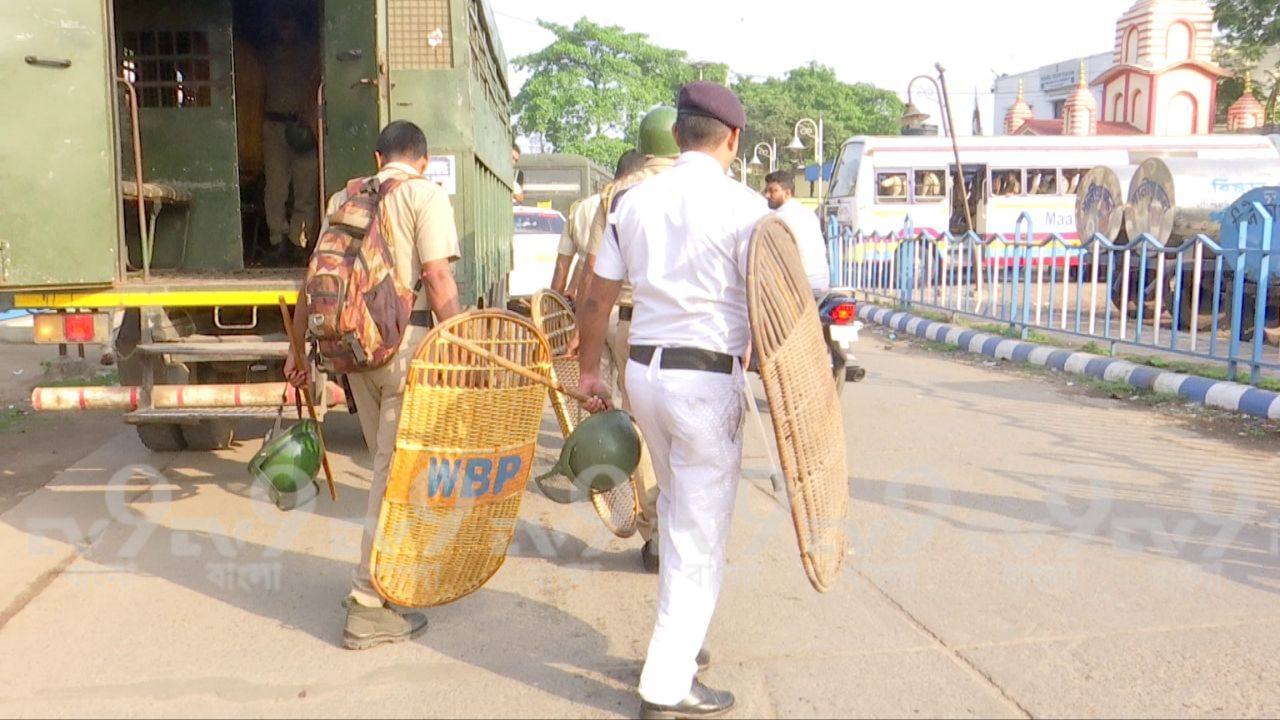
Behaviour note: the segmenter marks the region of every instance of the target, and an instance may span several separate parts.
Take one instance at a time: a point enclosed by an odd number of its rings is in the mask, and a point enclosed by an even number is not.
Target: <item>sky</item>
[[[842,81],[867,82],[896,92],[905,99],[908,82],[918,74],[935,74],[934,63],[944,64],[957,128],[967,128],[973,111],[975,88],[981,95],[984,127],[993,127],[992,81],[1000,73],[1014,74],[1113,49],[1116,20],[1135,0],[814,0],[807,3],[752,3],[747,0],[644,0],[637,2],[594,0],[490,0],[508,59],[542,48],[552,40],[552,35],[535,24],[539,18],[570,25],[584,15],[596,23],[619,25],[630,31],[645,33],[658,45],[685,50],[693,61],[726,62],[736,74],[777,77],[812,60],[833,67]],[[919,107],[938,121],[937,105],[923,80],[912,87]],[[513,71],[514,93],[525,79]]]

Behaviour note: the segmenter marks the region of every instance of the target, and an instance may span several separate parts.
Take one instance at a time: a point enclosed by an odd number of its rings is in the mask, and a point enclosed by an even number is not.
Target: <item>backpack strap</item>
[[[381,222],[382,203],[394,190],[402,184],[420,180],[425,182],[426,178],[420,175],[403,178],[390,178],[379,183],[376,188],[378,195],[378,204],[374,218],[374,222]],[[388,227],[388,232],[384,233],[386,246],[394,264],[397,260],[395,256],[395,244]],[[419,274],[413,288],[416,304],[416,297],[423,287],[423,282]],[[368,180],[377,181],[376,176]]]
[[[608,226],[614,228],[614,237],[615,243],[621,251],[621,242],[619,229],[616,220],[616,215],[621,199],[636,185],[632,185],[617,192],[612,198],[608,212]]]
[[[348,181],[346,187],[346,193],[348,198],[355,196],[364,190],[371,180],[375,180],[376,176],[372,177],[367,177],[355,178]]]

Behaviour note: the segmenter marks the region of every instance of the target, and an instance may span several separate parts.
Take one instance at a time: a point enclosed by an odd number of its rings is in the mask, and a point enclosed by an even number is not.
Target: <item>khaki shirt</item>
[[[376,176],[383,181],[394,178],[403,180],[382,202],[381,211],[385,216],[392,235],[388,240],[392,250],[397,278],[405,287],[418,288],[423,266],[429,261],[445,259],[453,262],[460,258],[460,249],[453,211],[447,192],[443,188],[419,175],[413,167],[404,163],[393,162],[384,166]],[[332,196],[328,203],[326,216],[321,232],[327,228],[329,218],[348,198],[345,188]],[[426,293],[418,290],[414,310],[429,310]]]
[[[590,229],[587,252],[588,256],[597,256],[607,225],[614,200],[617,194],[675,166],[676,158],[649,157],[641,170],[608,183],[600,193],[601,201]],[[632,288],[630,284],[624,284],[620,290],[618,301],[618,305],[632,305]]]
[[[304,114],[315,104],[317,87],[314,81],[319,77],[320,54],[316,46],[304,42],[289,46],[277,45],[269,50],[264,58],[265,90],[265,106],[267,112],[286,114]]]
[[[558,249],[558,254],[565,256],[575,255],[585,259],[588,252],[588,244],[591,225],[595,217],[601,202],[601,194],[598,193],[575,202],[570,209],[564,231],[562,235]]]

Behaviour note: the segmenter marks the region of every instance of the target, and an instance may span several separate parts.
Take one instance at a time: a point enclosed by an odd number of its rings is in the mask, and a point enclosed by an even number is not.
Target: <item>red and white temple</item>
[[[1010,134],[1053,135],[1112,135],[1123,134],[1190,135],[1211,133],[1214,127],[1218,81],[1228,73],[1213,62],[1213,11],[1205,0],[1139,0],[1117,20],[1112,67],[1089,82],[1082,61],[1078,86],[1067,100],[1058,119],[1035,119],[1021,95],[1005,116],[1005,131]],[[1263,125],[1263,107],[1252,94],[1251,84],[1246,80],[1246,92],[1228,113],[1228,127],[1231,131],[1252,129]],[[1089,87],[1101,87],[1101,108]]]

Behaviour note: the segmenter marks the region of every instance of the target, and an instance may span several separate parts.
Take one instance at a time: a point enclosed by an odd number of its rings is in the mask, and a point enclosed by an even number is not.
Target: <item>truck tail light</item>
[[[33,319],[34,341],[38,343],[56,343],[61,342],[65,332],[63,326],[62,318],[54,314],[34,314]]]
[[[64,321],[65,337],[68,342],[79,343],[85,343],[92,342],[94,338],[94,315],[66,315]]]
[[[71,343],[85,343],[106,342],[109,337],[108,315],[104,314],[80,313],[75,314],[65,313],[40,313],[33,316],[34,341],[38,344]]]
[[[839,325],[848,325],[853,323],[856,318],[856,303],[851,301],[834,305],[829,309],[828,314],[833,323]]]

